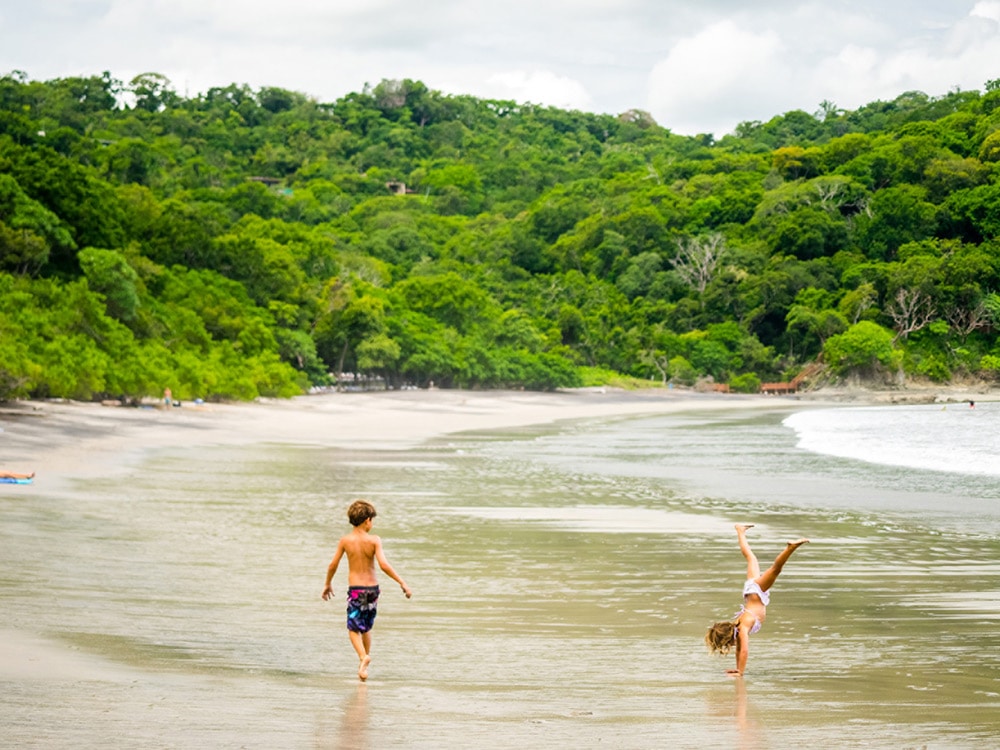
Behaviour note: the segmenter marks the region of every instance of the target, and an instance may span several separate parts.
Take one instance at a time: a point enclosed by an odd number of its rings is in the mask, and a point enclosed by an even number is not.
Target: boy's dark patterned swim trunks
[[[377,612],[376,607],[379,594],[379,586],[357,586],[349,587],[347,597],[347,630],[362,633],[368,632],[372,628]]]

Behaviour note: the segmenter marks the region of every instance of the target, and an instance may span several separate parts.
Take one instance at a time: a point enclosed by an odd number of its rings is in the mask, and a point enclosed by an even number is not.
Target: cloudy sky
[[[154,71],[170,78],[177,93],[192,95],[232,83],[292,89],[327,102],[386,78],[414,78],[439,91],[616,114],[634,108],[649,111],[660,124],[679,134],[727,134],[742,120],[763,120],[796,108],[815,113],[824,100],[846,109],[916,89],[936,97],[956,88],[982,90],[986,81],[1000,78],[1000,0],[562,0],[0,0],[0,76],[17,69],[38,80],[109,72],[126,83],[137,74]]]

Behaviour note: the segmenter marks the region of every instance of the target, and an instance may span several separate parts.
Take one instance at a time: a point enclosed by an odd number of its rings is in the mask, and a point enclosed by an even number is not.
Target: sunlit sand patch
[[[403,490],[399,491],[377,490],[373,490],[369,488],[360,488],[355,492],[350,492],[348,494],[373,501],[380,498],[388,499],[391,498],[411,498],[422,497],[433,498],[442,496],[444,493],[433,491],[411,491]],[[343,498],[339,496],[328,499],[324,504],[327,508],[338,510],[346,509],[346,505]]]
[[[924,595],[915,596],[899,603],[904,606],[918,608],[924,611],[951,618],[1000,619],[1000,590],[981,592],[935,592],[931,601]]]
[[[110,661],[72,649],[59,642],[34,635],[10,630],[0,630],[0,679],[6,681],[30,679],[35,680],[109,680],[124,681],[135,678],[135,674],[127,668]]]
[[[448,513],[498,521],[536,523],[568,531],[611,533],[707,534],[732,533],[732,522],[713,517],[665,510],[624,506],[610,506],[580,505],[560,507],[460,507],[439,509]]]
[[[401,490],[397,491],[389,490],[366,490],[362,493],[366,497],[406,497],[410,498],[421,497],[441,497],[447,493],[431,490],[427,491],[421,490],[417,491],[411,490]],[[338,506],[341,501],[337,501]]]
[[[1000,576],[1000,563],[990,562],[946,565],[936,564],[932,565],[926,564],[917,566],[910,562],[886,563],[869,559],[859,570],[843,571],[829,571],[829,578],[845,576],[884,579],[892,577],[907,578],[932,578],[937,581],[943,578],[967,579],[972,576]],[[877,544],[877,540],[872,540],[871,545]]]
[[[341,466],[364,467],[418,468],[424,470],[435,470],[442,471],[449,470],[449,466],[441,462],[414,460],[397,460],[390,459],[386,460],[344,460],[336,462]]]

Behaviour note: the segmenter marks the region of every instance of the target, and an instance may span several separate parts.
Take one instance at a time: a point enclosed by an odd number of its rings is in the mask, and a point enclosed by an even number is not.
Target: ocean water
[[[978,407],[961,404],[866,407],[801,411],[790,416],[782,423],[794,430],[798,438],[797,446],[807,451],[879,465],[965,477],[1000,478],[1000,428],[1000,413],[996,402],[980,403]]]
[[[532,742],[552,747],[715,747],[994,747],[1000,734],[1000,555],[997,460],[1000,404],[807,409],[784,404],[768,411],[694,412],[626,420],[588,420],[519,430],[451,436],[413,450],[368,452],[280,445],[164,451],[127,474],[47,493],[42,483],[0,494],[0,630],[56,646],[76,661],[47,663],[0,684],[0,746],[18,747],[523,747]],[[411,601],[383,577],[370,680],[360,685],[343,624],[344,570],[335,578],[336,602],[319,601],[323,577],[350,499],[374,501],[387,556],[415,591]],[[745,573],[732,525],[751,521],[750,542],[765,565],[790,538],[811,538],[790,560],[775,587],[763,630],[753,638],[746,679],[726,678],[732,659],[710,656],[701,640],[708,623],[734,614]]]

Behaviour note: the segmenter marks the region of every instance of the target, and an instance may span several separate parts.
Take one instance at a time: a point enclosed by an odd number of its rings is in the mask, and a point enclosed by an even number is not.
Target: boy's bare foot
[[[787,546],[795,549],[802,545],[810,542],[809,538],[803,538],[793,541],[788,541]]]
[[[736,524],[735,527],[738,533],[743,532],[749,529],[754,527],[754,524]]]
[[[368,667],[371,660],[370,656],[366,656],[361,660],[358,671],[358,676],[361,681],[366,681],[368,677]]]

